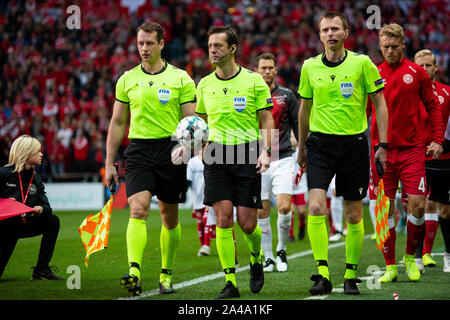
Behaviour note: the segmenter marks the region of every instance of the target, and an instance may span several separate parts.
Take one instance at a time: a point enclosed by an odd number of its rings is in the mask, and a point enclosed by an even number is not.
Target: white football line
[[[222,272],[212,274],[208,275],[197,278],[179,283],[173,285],[174,290],[178,289],[183,288],[201,283],[208,281],[213,280],[224,277],[224,273]],[[159,294],[159,289],[148,291],[144,291],[140,296],[128,297],[119,297],[118,300],[136,300],[141,299]],[[300,257],[306,256],[312,254],[312,250],[308,250],[296,253],[295,253],[286,257],[290,260]],[[340,242],[329,244],[328,248],[331,249],[344,246],[346,241],[340,241]],[[237,268],[235,272],[238,273],[244,271],[249,270],[249,265]],[[326,298],[326,296],[317,296],[317,299],[322,299]],[[364,237],[365,240],[371,237],[372,233]],[[313,297],[309,297],[310,299],[314,299]]]

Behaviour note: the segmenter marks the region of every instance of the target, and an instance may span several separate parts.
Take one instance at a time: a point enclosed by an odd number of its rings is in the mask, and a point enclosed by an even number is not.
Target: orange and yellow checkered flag
[[[78,229],[84,248],[86,252],[85,262],[85,266],[88,267],[88,262],[89,256],[93,253],[101,250],[108,247],[108,243],[111,214],[113,202],[114,195],[112,193],[109,200],[104,207],[100,212],[94,215],[89,216],[83,221]]]
[[[376,228],[376,241],[378,249],[384,249],[384,244],[389,236],[389,229],[388,216],[390,203],[389,198],[385,196],[383,177],[384,171],[381,164],[378,160],[376,163],[377,167],[377,171],[380,178],[379,185],[378,183],[376,202],[375,208]]]
[[[378,249],[384,249],[384,244],[389,236],[388,214],[390,202],[389,199],[385,196],[383,179],[381,178],[378,186],[376,202],[375,208],[376,226],[376,241]]]

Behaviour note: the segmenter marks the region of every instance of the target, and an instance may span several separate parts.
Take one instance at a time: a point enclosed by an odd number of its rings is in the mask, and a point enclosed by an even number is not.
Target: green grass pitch
[[[41,237],[23,239],[19,241],[0,281],[0,300],[111,300],[130,297],[119,285],[119,278],[127,272],[127,261],[125,235],[129,214],[128,210],[114,210],[112,216],[109,243],[109,248],[91,255],[88,269],[83,264],[85,254],[78,232],[78,227],[86,216],[96,212],[56,212],[62,222],[60,232],[51,264],[58,266],[59,270],[57,274],[67,279],[75,274],[67,272],[70,266],[78,266],[80,271],[80,288],[69,288],[68,281],[31,281],[32,266],[36,263]],[[221,270],[214,239],[211,243],[211,255],[207,257],[198,257],[197,252],[200,246],[197,236],[196,221],[191,216],[191,210],[180,210],[180,220],[182,228],[182,238],[178,252],[173,275],[174,284],[181,286],[172,295],[162,295],[155,293],[158,287],[160,264],[159,236],[161,223],[158,211],[152,209],[147,224],[149,239],[144,255],[141,280],[144,292],[142,299],[157,300],[211,300],[223,287],[225,283],[223,273],[218,274]],[[345,264],[345,249],[344,242],[333,244],[329,250],[330,275],[334,290],[329,296],[319,298],[326,300],[393,300],[393,293],[397,292],[400,300],[450,300],[450,274],[442,272],[443,263],[442,254],[444,247],[440,228],[435,241],[433,253],[438,265],[434,268],[427,268],[420,281],[414,284],[408,280],[403,265],[399,265],[399,280],[395,283],[376,285],[368,270],[384,269],[384,260],[374,241],[368,237],[373,231],[367,206],[365,206],[365,230],[366,236],[357,275],[365,280],[359,285],[361,294],[357,296],[348,296],[343,294],[343,279]],[[252,294],[249,288],[249,272],[247,268],[249,261],[249,253],[240,228],[236,226],[238,260],[243,270],[238,269],[237,280],[242,300],[296,300],[311,299],[308,291],[312,284],[309,278],[316,270],[308,238],[288,244],[287,252],[288,256],[296,255],[289,260],[289,270],[285,273],[265,273],[265,286],[259,294]],[[406,243],[406,237],[403,233],[397,235],[397,261],[401,261]],[[274,235],[274,249],[276,245],[276,210],[272,209],[272,228]],[[204,276],[215,275],[211,281]],[[189,285],[189,280],[197,280]]]

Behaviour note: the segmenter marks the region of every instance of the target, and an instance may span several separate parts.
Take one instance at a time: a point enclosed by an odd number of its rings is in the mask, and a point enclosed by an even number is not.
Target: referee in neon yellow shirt
[[[204,204],[213,207],[216,214],[216,242],[219,258],[225,274],[226,286],[216,297],[218,299],[239,297],[235,274],[235,247],[233,239],[233,206],[237,207],[237,221],[244,233],[244,237],[250,251],[250,289],[255,294],[263,288],[264,280],[261,252],[261,230],[257,223],[257,208],[262,208],[260,195],[261,189],[261,173],[268,169],[270,163],[271,143],[270,134],[274,127],[274,121],[271,113],[272,103],[270,91],[262,76],[239,65],[234,61],[238,45],[238,36],[230,26],[211,27],[208,33],[208,43],[209,57],[216,70],[202,79],[197,86],[197,114],[207,121],[210,129],[209,143],[205,149],[203,158],[205,183]],[[260,122],[262,128],[268,130],[261,136],[259,128]],[[263,142],[260,149],[261,137]]]
[[[172,137],[180,120],[184,117],[194,113],[196,105],[195,84],[186,72],[171,65],[161,58],[161,52],[164,46],[164,29],[156,22],[146,22],[137,29],[137,45],[142,63],[122,75],[118,80],[116,86],[116,99],[107,138],[107,144],[105,170],[105,178],[109,186],[113,178],[118,185],[118,176],[113,164],[118,149],[124,136],[129,113],[131,118],[128,138],[132,140],[125,153],[126,161],[125,179],[130,215],[126,236],[129,272],[121,278],[121,285],[133,295],[141,295],[142,287],[140,282],[142,259],[147,240],[147,230],[146,223],[152,196],[156,195],[159,201],[159,206],[162,223],[160,238],[162,265],[160,276],[160,293],[173,293],[172,272],[176,251],[179,244],[181,229],[178,219],[178,203],[185,202],[186,176],[186,164],[174,165],[171,161],[173,150],[185,150],[173,148],[178,144]]]
[[[298,163],[303,169],[308,170],[308,233],[314,257],[320,274],[310,277],[315,282],[309,292],[313,295],[329,294],[332,289],[328,267],[328,240],[326,222],[326,192],[334,175],[336,175],[336,194],[344,197],[344,216],[347,222],[346,251],[346,271],[344,277],[344,294],[358,294],[356,271],[360,256],[364,237],[364,233],[362,200],[366,195],[369,182],[369,171],[370,165],[368,143],[364,133],[367,128],[366,109],[368,95],[374,103],[381,144],[375,155],[375,161],[380,160],[385,167],[386,157],[388,118],[387,108],[382,90],[384,86],[378,70],[368,56],[349,51],[344,48],[344,41],[349,32],[346,17],[340,12],[326,12],[319,20],[319,35],[325,49],[324,53],[306,60],[302,68],[298,93],[301,97],[299,120]]]

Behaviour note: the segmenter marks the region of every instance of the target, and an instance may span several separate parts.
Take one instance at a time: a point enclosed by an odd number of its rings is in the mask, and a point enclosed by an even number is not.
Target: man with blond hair
[[[437,264],[431,257],[431,251],[438,227],[440,221],[445,244],[447,249],[444,255],[444,272],[450,272],[450,201],[449,197],[450,187],[450,153],[441,155],[438,159],[433,159],[428,155],[425,162],[428,197],[425,210],[425,225],[424,232],[416,251],[416,262],[422,267],[432,267]],[[450,112],[450,87],[436,81],[436,75],[438,71],[438,67],[435,55],[429,49],[424,49],[415,53],[414,62],[423,67],[430,77],[439,100],[441,108],[443,123],[446,124],[448,120]],[[422,109],[424,113],[425,131],[425,144],[431,143],[431,137],[430,132],[431,124],[425,110]],[[439,210],[439,219],[436,210],[438,206]]]
[[[409,217],[407,225],[407,241],[404,259],[407,276],[412,281],[419,281],[420,273],[414,260],[417,244],[422,234],[424,222],[424,212],[426,195],[425,156],[423,138],[423,133],[420,129],[420,107],[422,103],[430,117],[432,135],[426,153],[435,159],[442,153],[442,120],[439,102],[433,91],[432,82],[425,70],[418,65],[404,58],[403,53],[405,46],[403,27],[395,23],[383,26],[379,31],[380,48],[385,61],[378,68],[385,86],[384,93],[389,113],[388,139],[386,168],[383,176],[386,196],[390,199],[390,207],[388,217],[390,235],[385,244],[383,252],[386,264],[386,270],[383,276],[379,278],[379,282],[392,282],[397,280],[397,267],[395,259],[395,248],[396,234],[393,214],[395,206],[395,194],[400,180],[408,198],[408,207]],[[379,180],[376,170],[372,165],[372,185],[377,186]],[[373,142],[379,141],[377,128],[373,127],[371,133]]]

